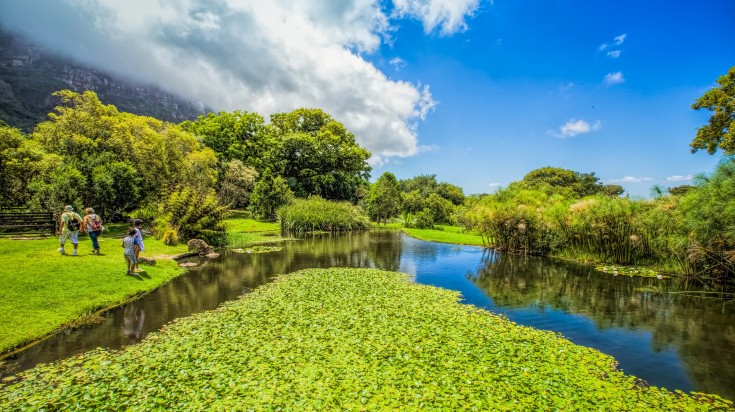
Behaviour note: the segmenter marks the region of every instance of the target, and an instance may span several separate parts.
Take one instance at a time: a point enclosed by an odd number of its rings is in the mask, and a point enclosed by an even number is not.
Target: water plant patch
[[[573,344],[559,335],[518,325],[498,315],[459,302],[459,293],[410,282],[407,275],[377,269],[310,269],[279,277],[276,281],[217,309],[175,321],[142,341],[119,352],[101,349],[48,365],[41,365],[20,374],[22,380],[0,391],[0,410],[156,410],[631,410],[729,410],[734,404],[714,395],[677,393],[640,384],[639,380],[616,369],[616,360],[595,350]]]
[[[616,276],[625,276],[656,277],[660,279],[667,277],[658,272],[651,269],[632,266],[603,265],[597,265],[595,269],[602,272]]]

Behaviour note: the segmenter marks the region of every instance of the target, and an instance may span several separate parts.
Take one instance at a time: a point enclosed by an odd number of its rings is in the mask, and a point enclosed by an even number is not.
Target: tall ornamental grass
[[[319,231],[334,232],[357,230],[364,230],[369,228],[370,221],[361,209],[347,202],[341,202],[329,201],[317,196],[306,199],[297,199],[290,204],[279,209],[277,214],[280,219],[282,231],[289,233],[303,233]]]

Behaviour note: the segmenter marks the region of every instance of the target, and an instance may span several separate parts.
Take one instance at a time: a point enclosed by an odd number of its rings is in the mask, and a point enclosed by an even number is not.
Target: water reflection
[[[138,341],[141,338],[145,319],[145,311],[138,308],[138,304],[134,303],[130,303],[124,308],[123,315],[123,331],[124,335],[131,339]]]
[[[24,369],[41,362],[48,362],[98,347],[118,348],[135,342],[173,319],[216,307],[272,280],[275,275],[312,267],[371,267],[408,273],[417,282],[461,291],[464,302],[504,314],[517,323],[559,332],[576,343],[596,348],[615,357],[624,371],[640,377],[655,385],[675,389],[715,393],[735,400],[735,305],[720,300],[696,298],[679,293],[695,286],[671,280],[616,277],[597,272],[588,266],[539,258],[504,256],[480,248],[425,242],[390,232],[311,236],[302,240],[284,243],[281,251],[262,254],[245,254],[228,251],[137,301],[109,313],[101,324],[68,332],[44,341],[13,357],[16,367]]]
[[[576,343],[594,347],[617,358],[625,371],[643,377],[651,383],[671,388],[716,393],[731,399],[735,399],[735,308],[731,302],[692,296],[683,292],[697,289],[683,280],[616,277],[599,273],[590,267],[545,259],[511,256],[489,253],[480,268],[468,278],[491,298],[497,311],[505,313],[510,319],[520,323],[560,332]]]

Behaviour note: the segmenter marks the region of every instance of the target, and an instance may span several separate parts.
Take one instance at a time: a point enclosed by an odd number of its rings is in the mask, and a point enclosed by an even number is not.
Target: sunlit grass
[[[0,248],[4,261],[0,268],[0,353],[44,336],[67,325],[77,324],[96,310],[111,307],[123,302],[132,296],[154,289],[182,273],[176,262],[169,258],[186,251],[186,245],[168,246],[151,237],[145,239],[146,251],[141,255],[158,259],[155,266],[140,266],[146,272],[139,276],[128,276],[119,237],[126,225],[113,225],[100,237],[101,255],[91,255],[91,242],[87,236],[80,236],[79,256],[71,256],[72,247],[68,241],[66,247],[67,255],[60,255],[57,250],[59,246],[56,238],[37,240],[12,240],[8,238],[0,238]]]
[[[461,228],[453,226],[444,226],[445,230],[431,229],[426,229],[404,228],[403,230],[410,236],[418,239],[446,243],[451,243],[465,245],[477,245],[481,246],[486,245],[487,239],[479,235],[463,233],[460,233]],[[445,229],[449,227],[449,231]]]

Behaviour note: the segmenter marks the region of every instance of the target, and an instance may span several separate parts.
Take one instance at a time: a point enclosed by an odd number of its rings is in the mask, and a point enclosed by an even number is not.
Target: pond
[[[68,331],[41,342],[7,359],[5,374],[28,368],[40,362],[48,362],[98,347],[117,348],[134,343],[173,319],[216,307],[272,280],[273,275],[314,267],[371,267],[408,273],[416,282],[461,291],[463,302],[503,314],[516,323],[561,333],[575,343],[595,348],[616,358],[622,370],[646,380],[649,384],[687,391],[714,393],[735,400],[735,302],[692,295],[697,287],[675,279],[633,278],[604,274],[589,266],[550,259],[501,255],[481,248],[420,241],[394,232],[373,231],[340,235],[322,235],[284,243],[281,251],[258,254],[223,251],[219,258],[203,260],[200,266],[138,300],[104,314],[104,320],[96,325]]]

